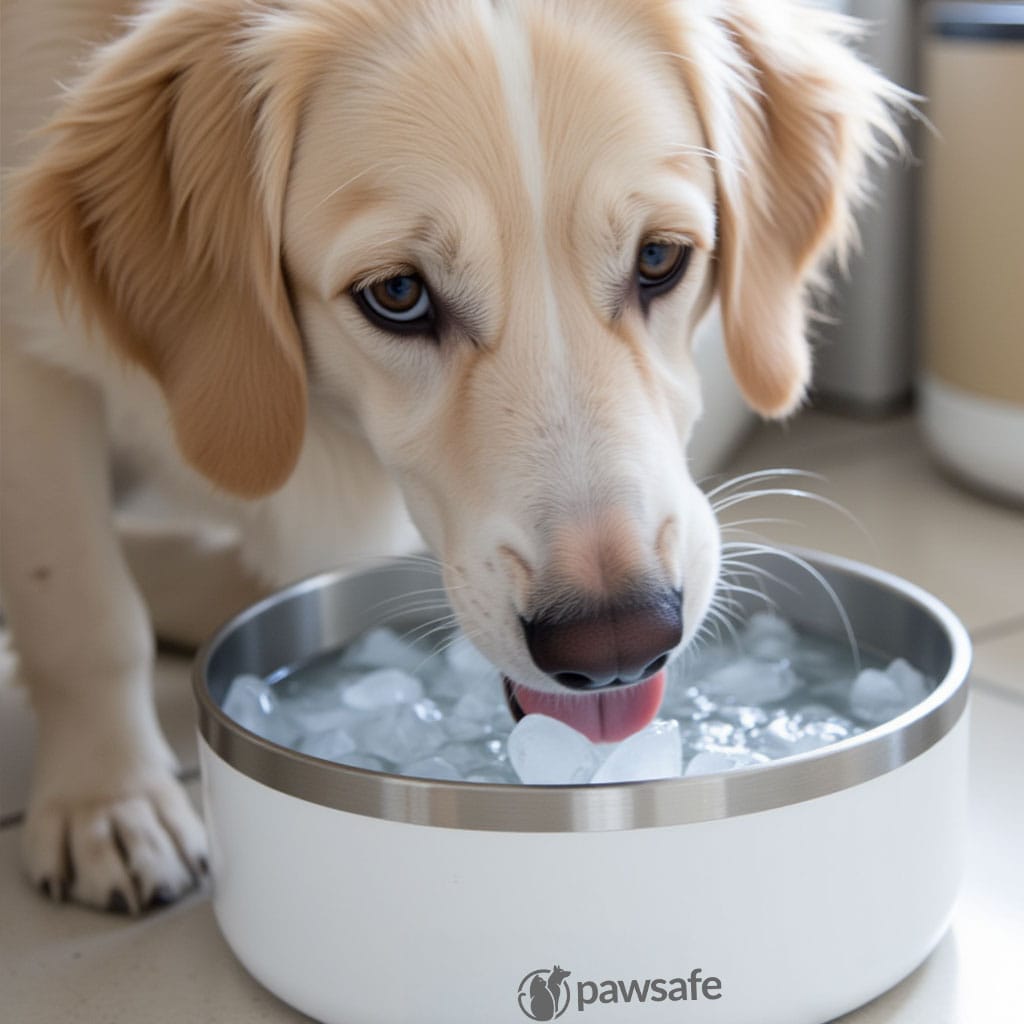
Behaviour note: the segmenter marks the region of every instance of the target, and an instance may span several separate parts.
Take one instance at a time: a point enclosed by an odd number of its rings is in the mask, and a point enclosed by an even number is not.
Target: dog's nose
[[[646,591],[642,596],[615,600],[582,614],[541,614],[530,621],[522,620],[527,646],[537,667],[563,685],[573,689],[587,690],[636,682],[651,676],[664,666],[671,651],[679,642],[683,633],[681,591],[665,588],[652,593]]]

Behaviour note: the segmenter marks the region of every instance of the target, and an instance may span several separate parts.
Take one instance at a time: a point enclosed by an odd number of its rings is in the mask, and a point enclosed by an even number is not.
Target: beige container
[[[970,482],[1011,499],[1024,501],[1024,3],[935,3],[930,8],[929,33],[924,46],[924,92],[928,99],[926,113],[937,129],[924,146],[923,287],[923,372],[920,389],[924,431],[938,459]]]

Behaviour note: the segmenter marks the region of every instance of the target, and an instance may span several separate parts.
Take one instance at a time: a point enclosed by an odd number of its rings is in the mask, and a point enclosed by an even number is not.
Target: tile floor
[[[824,505],[801,499],[766,497],[733,508],[732,519],[789,517],[790,524],[759,524],[753,527],[769,538],[824,549],[873,563],[918,582],[948,603],[963,618],[975,642],[972,707],[971,828],[969,866],[951,930],[924,964],[899,986],[841,1021],[849,1024],[1016,1024],[1024,1001],[1024,747],[1024,513],[979,499],[938,474],[925,456],[911,416],[867,424],[811,412],[782,427],[761,427],[727,467],[729,476],[777,465],[819,473],[824,479],[785,485],[807,487],[845,506],[860,525]],[[10,659],[0,650],[0,1016],[14,1024],[168,1024],[184,1020],[198,1024],[284,1024],[305,1019],[266,993],[237,965],[215,928],[207,893],[199,893],[179,905],[133,922],[43,902],[23,881],[16,868],[20,812],[24,805],[32,740],[32,718],[11,678]],[[199,798],[186,661],[164,657],[156,684],[164,725],[178,752],[193,796]]]

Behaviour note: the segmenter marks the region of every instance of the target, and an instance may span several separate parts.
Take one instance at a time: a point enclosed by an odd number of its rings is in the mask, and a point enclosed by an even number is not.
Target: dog
[[[543,971],[533,977],[529,987],[530,1003],[529,1014],[534,1020],[543,1021],[555,1019],[558,1014],[560,998],[562,994],[562,984],[571,972],[566,971],[555,964],[544,979]]]
[[[51,897],[131,913],[178,898],[207,867],[203,830],[180,786],[150,698],[154,629],[113,524],[108,452],[129,449],[154,474],[237,527],[245,571],[262,592],[319,569],[428,546],[440,562],[450,602],[469,637],[505,673],[514,710],[555,714],[598,740],[616,739],[644,726],[658,710],[666,663],[691,641],[710,604],[719,570],[720,535],[708,501],[687,472],[686,443],[702,408],[689,339],[714,300],[720,303],[729,362],[748,403],[764,417],[784,417],[799,406],[809,380],[808,300],[828,261],[848,250],[870,163],[899,141],[893,118],[907,97],[851,51],[852,22],[784,0],[160,0],[151,3],[43,1],[4,7],[8,235],[3,366],[2,591],[5,610],[39,722],[38,750],[23,842],[28,877]]]

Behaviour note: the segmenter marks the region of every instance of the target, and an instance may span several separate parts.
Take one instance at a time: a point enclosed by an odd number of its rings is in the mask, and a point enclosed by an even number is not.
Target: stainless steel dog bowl
[[[438,583],[428,568],[390,568],[357,576],[323,575],[284,590],[234,619],[202,651],[196,669],[205,806],[212,847],[215,913],[228,943],[248,970],[279,997],[320,1021],[342,1024],[509,1024],[552,1019],[637,1023],[680,1020],[726,1024],[818,1024],[862,1004],[899,981],[923,960],[947,927],[962,868],[965,834],[968,637],[949,609],[915,586],[861,564],[810,554],[847,609],[861,645],[889,656],[903,655],[941,682],[923,702],[892,721],[833,746],[756,768],[682,779],[586,787],[497,786],[411,779],[331,764],[269,744],[227,719],[218,705],[237,673],[267,674],[343,644],[377,623],[373,610],[389,597]],[[797,568],[780,559],[764,584],[784,616],[818,633],[842,635],[833,607]]]

